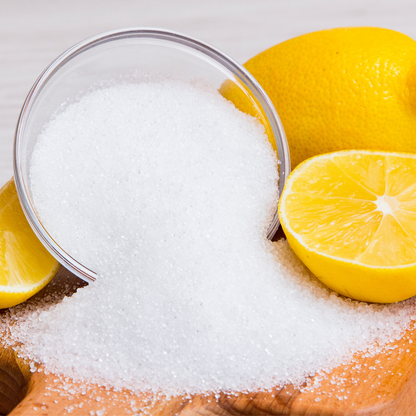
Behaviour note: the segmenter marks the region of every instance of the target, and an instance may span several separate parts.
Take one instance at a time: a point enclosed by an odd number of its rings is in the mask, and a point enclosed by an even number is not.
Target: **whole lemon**
[[[369,149],[406,152],[416,152],[416,42],[406,35],[390,30],[372,27],[354,27],[319,31],[294,38],[279,44],[259,54],[248,61],[245,66],[259,82],[271,99],[282,121],[288,139],[293,167],[311,156],[344,149]]]

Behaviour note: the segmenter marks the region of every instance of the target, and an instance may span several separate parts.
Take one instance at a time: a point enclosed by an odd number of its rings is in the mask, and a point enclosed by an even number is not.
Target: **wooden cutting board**
[[[260,415],[359,416],[416,416],[416,331],[409,330],[401,341],[392,344],[393,349],[374,357],[363,358],[360,353],[353,363],[337,368],[323,381],[318,375],[310,380],[306,389],[296,389],[291,386],[269,392],[232,395],[221,394],[217,397],[179,397],[169,400],[161,398],[157,399],[144,395],[135,395],[128,391],[116,392],[97,386],[91,386],[88,391],[83,391],[79,385],[60,379],[55,374],[46,374],[42,371],[31,373],[28,363],[17,357],[15,352],[9,348],[0,347],[0,414],[8,414],[12,416],[27,416],[31,415],[48,416],[72,415],[83,416],[115,416],[145,414],[140,409],[144,409],[152,416],[178,415],[182,416],[195,415],[211,416]],[[45,296],[62,282],[69,283],[76,288],[82,286],[83,282],[62,268],[55,277],[57,284],[46,288],[36,296]]]

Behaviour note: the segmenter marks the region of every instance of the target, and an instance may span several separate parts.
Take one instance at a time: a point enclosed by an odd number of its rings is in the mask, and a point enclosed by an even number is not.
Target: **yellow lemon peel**
[[[252,58],[244,65],[259,82],[271,99],[282,121],[288,140],[293,168],[308,157],[319,154],[348,149],[367,149],[416,153],[416,42],[409,37],[396,31],[372,27],[354,27],[319,31],[303,35],[278,44]],[[231,99],[239,109],[248,112],[243,103],[236,97]]]

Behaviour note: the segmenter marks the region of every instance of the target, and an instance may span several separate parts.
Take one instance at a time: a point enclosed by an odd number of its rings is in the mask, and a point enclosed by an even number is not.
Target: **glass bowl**
[[[237,107],[257,117],[264,126],[271,142],[278,154],[280,171],[279,190],[282,190],[290,170],[289,150],[282,125],[272,103],[258,83],[243,67],[218,50],[202,42],[175,32],[150,28],[130,28],[103,33],[84,40],[66,51],[47,67],[39,77],[28,94],[21,111],[16,130],[14,148],[14,175],[18,194],[24,212],[32,228],[40,240],[52,255],[65,267],[83,280],[92,281],[96,279],[96,273],[80,263],[62,249],[44,227],[36,211],[32,198],[29,183],[29,162],[38,135],[46,123],[62,103],[74,100],[93,84],[130,76],[133,72],[156,73],[162,76],[188,81],[192,79],[203,79],[214,87],[237,98],[238,103]],[[277,208],[268,231],[268,238],[272,239],[279,226]]]

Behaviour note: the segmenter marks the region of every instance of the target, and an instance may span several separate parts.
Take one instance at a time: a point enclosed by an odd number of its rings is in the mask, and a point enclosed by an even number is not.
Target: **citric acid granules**
[[[381,345],[398,337],[415,316],[413,300],[388,306],[354,302],[340,297],[322,286],[300,263],[285,242],[272,243],[265,238],[267,226],[276,207],[278,178],[276,158],[262,128],[256,120],[236,110],[233,105],[207,86],[167,80],[156,82],[116,85],[90,92],[57,114],[45,127],[38,139],[31,163],[31,183],[36,207],[47,230],[67,252],[99,274],[97,281],[56,305],[31,312],[21,308],[14,310],[19,322],[11,329],[13,338],[22,342],[25,356],[44,364],[50,371],[115,387],[172,394],[263,389],[290,382],[301,383],[307,376],[323,369],[328,370],[351,358],[355,352],[369,349],[377,340]]]

